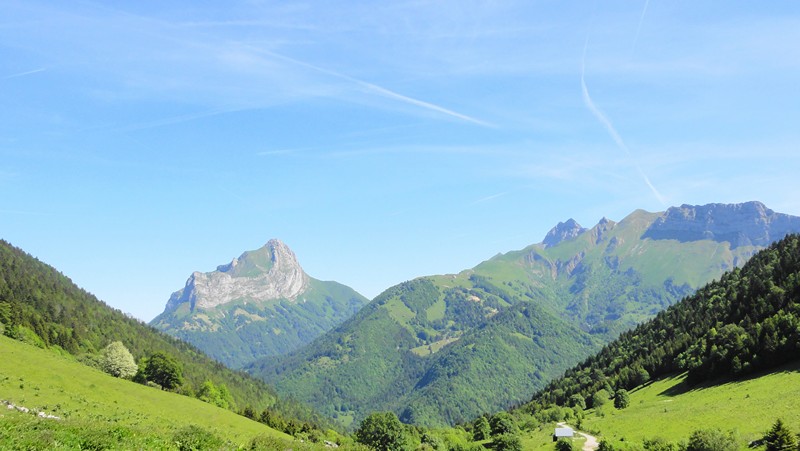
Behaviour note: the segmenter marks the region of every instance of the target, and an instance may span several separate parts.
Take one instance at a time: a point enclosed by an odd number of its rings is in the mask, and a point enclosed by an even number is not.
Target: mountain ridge
[[[347,319],[367,303],[367,299],[351,288],[333,281],[320,281],[309,276],[305,273],[293,251],[279,239],[272,239],[259,249],[247,251],[211,272],[193,272],[183,288],[173,293],[167,302],[164,312],[149,323],[156,328],[193,344],[217,360],[236,369],[259,358],[284,354],[305,344]]]
[[[523,400],[548,380],[597,350],[600,345],[667,307],[728,270],[741,265],[761,247],[743,242],[738,245],[706,239],[691,241],[644,237],[655,221],[668,213],[636,210],[618,222],[603,218],[589,230],[572,220],[555,227],[548,235],[551,245],[537,243],[520,250],[499,254],[459,274],[424,276],[385,290],[352,319],[307,346],[279,359],[258,360],[246,369],[276,386],[279,392],[297,397],[338,418],[345,425],[362,417],[370,410],[391,409],[406,421],[429,426],[452,424]],[[574,338],[556,345],[554,349],[528,349],[537,342],[536,330],[554,335],[580,332]],[[516,318],[527,308],[534,316],[523,322],[492,320],[494,316]],[[491,370],[501,363],[490,364],[498,354],[504,356],[504,377]],[[757,236],[768,223],[755,221],[757,227],[751,227],[744,237]],[[800,218],[787,216],[791,227],[800,232]],[[753,202],[749,210],[767,212]],[[494,347],[480,347],[478,342],[492,342]],[[425,397],[417,396],[422,388],[429,392]]]

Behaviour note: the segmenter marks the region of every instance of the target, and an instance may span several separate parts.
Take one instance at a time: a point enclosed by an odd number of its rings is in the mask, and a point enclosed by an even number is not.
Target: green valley
[[[393,410],[404,422],[432,426],[450,425],[527,400],[530,394],[631,327],[650,318],[713,279],[745,263],[758,250],[793,230],[800,230],[800,219],[776,213],[757,202],[742,204],[675,207],[661,213],[636,211],[617,223],[604,219],[589,230],[570,220],[555,227],[540,244],[497,256],[458,274],[423,277],[388,289],[346,323],[285,358],[259,360],[246,369],[274,385],[282,393],[294,396],[349,427],[374,410]]]

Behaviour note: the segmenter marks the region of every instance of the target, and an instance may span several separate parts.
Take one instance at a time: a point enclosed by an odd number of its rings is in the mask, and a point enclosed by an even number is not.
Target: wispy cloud
[[[497,193],[495,194],[482,197],[472,202],[472,205],[488,202],[495,199],[502,197],[508,194],[508,192],[500,192],[502,193]]]
[[[632,47],[631,54],[635,54],[636,48],[640,34],[642,26],[649,4],[649,0],[645,0],[645,3],[637,25],[636,33],[634,37]]]
[[[460,113],[436,104],[401,94],[397,92],[370,82],[364,81],[337,71],[328,69],[284,55],[275,52],[264,50],[260,50],[260,52],[281,60],[319,72],[354,84],[358,86],[368,93],[372,93],[445,115],[478,125],[485,127],[494,127],[492,124],[465,114]]]
[[[36,69],[14,74],[8,75],[1,78],[0,79],[1,80],[5,80],[22,77],[39,73],[44,72],[48,69],[44,68],[38,68],[40,69]]]
[[[586,54],[588,46],[588,35],[584,45],[581,69],[581,84],[583,101],[585,105],[595,117],[604,127],[611,137],[619,149],[623,151],[628,157],[634,158],[629,148],[615,128],[609,118],[596,106],[591,97],[585,82],[585,72]],[[666,199],[655,187],[648,176],[642,169],[639,164],[634,161],[637,171],[645,183],[661,204],[666,205]]]

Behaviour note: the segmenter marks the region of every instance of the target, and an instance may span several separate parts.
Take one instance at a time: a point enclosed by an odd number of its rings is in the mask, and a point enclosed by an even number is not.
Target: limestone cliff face
[[[280,241],[272,239],[262,249],[246,252],[228,264],[219,266],[216,271],[206,273],[194,272],[188,279],[184,288],[172,294],[166,306],[166,311],[171,311],[184,303],[190,303],[192,311],[198,308],[208,309],[237,300],[244,300],[257,302],[281,299],[294,300],[308,288],[309,280],[290,248]]]
[[[683,242],[707,239],[719,242],[727,241],[731,243],[731,248],[742,246],[759,246],[763,247],[793,231],[800,229],[800,218],[775,212],[759,202],[748,202],[737,204],[711,204],[700,206],[685,205],[670,208],[650,226],[642,238],[661,239],[672,239]]]
[[[573,219],[570,219],[565,222],[560,222],[552,229],[547,234],[543,241],[544,247],[551,247],[563,241],[574,238],[586,231],[586,229],[582,227]]]

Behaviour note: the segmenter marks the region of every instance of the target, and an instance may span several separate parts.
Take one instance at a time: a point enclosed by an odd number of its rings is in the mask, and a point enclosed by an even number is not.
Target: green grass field
[[[749,442],[761,438],[777,419],[781,418],[793,432],[800,434],[800,361],[768,373],[734,382],[720,382],[689,387],[685,382],[685,374],[659,380],[631,392],[631,402],[628,408],[620,410],[615,409],[611,401],[598,410],[592,409],[585,412],[582,429],[602,439],[606,439],[616,448],[640,448],[644,440],[658,438],[674,443],[687,440],[694,431],[700,429],[719,429],[725,432],[733,431],[742,449],[746,449]],[[525,449],[554,449],[550,436],[554,425],[548,425],[536,431],[526,433],[524,439]]]
[[[2,404],[0,424],[0,449],[27,448],[26,442],[15,443],[10,440],[29,440],[42,449],[92,447],[78,441],[92,438],[125,447],[160,447],[173,442],[178,432],[193,425],[211,433],[232,447],[247,443],[255,437],[264,435],[290,441],[292,437],[234,413],[191,398],[115,378],[76,362],[69,357],[60,355],[0,336],[0,400],[61,417],[62,420],[42,419],[8,409]]]

